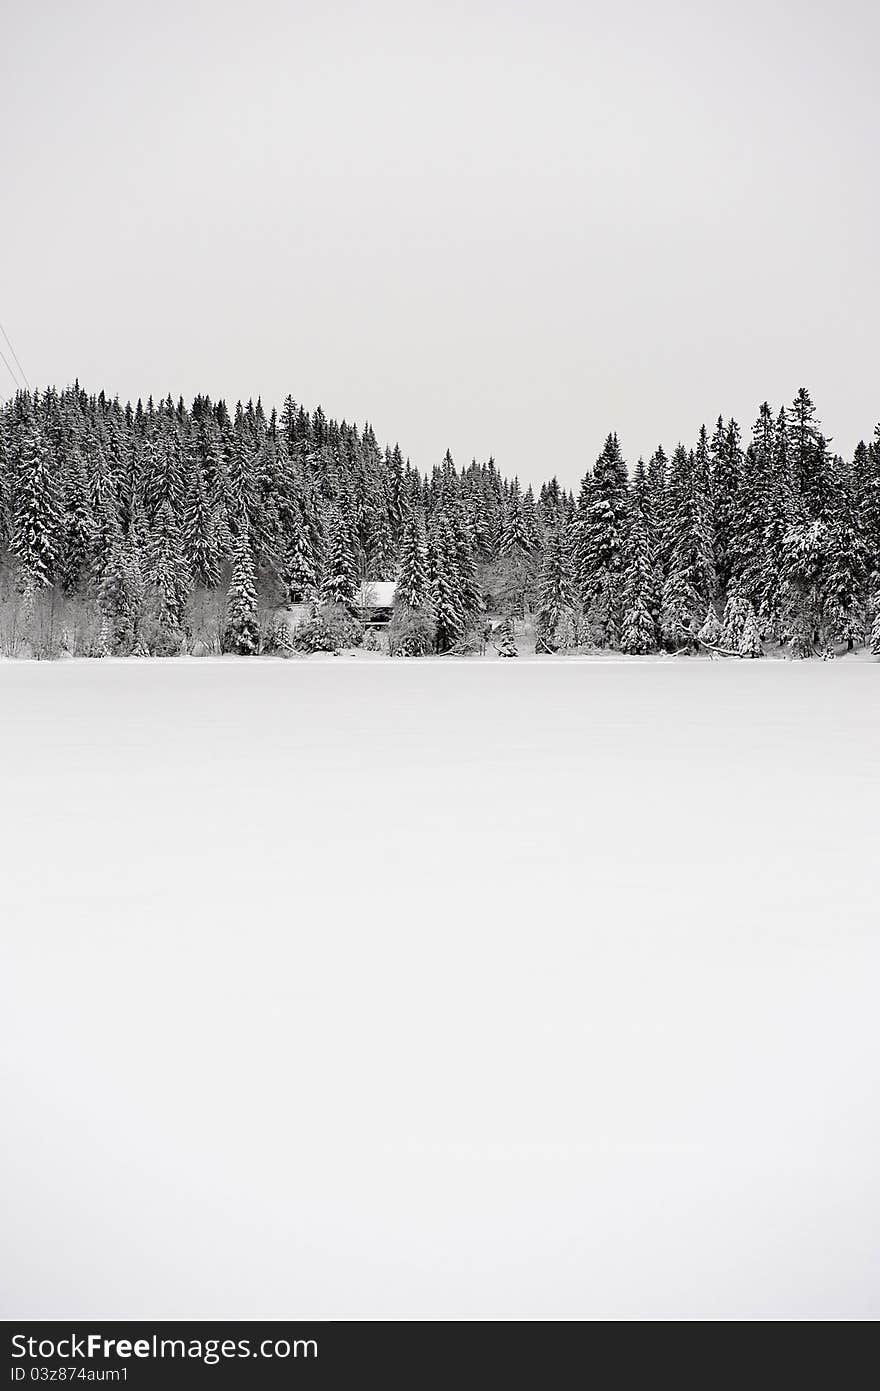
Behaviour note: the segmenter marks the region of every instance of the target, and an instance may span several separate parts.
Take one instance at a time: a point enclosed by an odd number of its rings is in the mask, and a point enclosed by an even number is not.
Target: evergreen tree
[[[638,475],[631,502],[631,517],[626,545],[623,587],[623,613],[620,645],[622,651],[632,654],[646,654],[655,651],[657,646],[657,622],[660,581],[650,542],[648,527],[647,499],[643,469]]]
[[[650,459],[646,474],[645,496],[642,510],[646,520],[655,558],[661,570],[665,569],[668,558],[666,547],[666,539],[668,535],[668,504],[667,489],[668,461],[664,448],[660,445]]]
[[[738,426],[732,419],[726,426],[720,415],[710,444],[711,470],[711,490],[714,530],[714,563],[722,588],[726,589],[737,571],[737,539],[742,524],[741,501],[743,459]]]
[[[165,501],[161,505],[149,538],[147,550],[147,572],[145,578],[153,614],[160,627],[170,635],[177,635],[182,629],[183,615],[191,580],[184,558],[179,527],[169,502]]]
[[[536,631],[540,645],[548,647],[555,647],[557,629],[564,617],[571,613],[575,600],[575,589],[568,543],[562,526],[558,526],[548,535],[539,582],[539,605],[537,615]]]
[[[738,592],[734,591],[729,594],[725,607],[721,626],[720,643],[726,650],[733,652],[739,652],[750,607],[747,601]]]
[[[465,625],[465,615],[461,600],[459,575],[457,570],[455,541],[451,526],[447,518],[441,515],[436,524],[429,548],[430,591],[431,607],[435,624],[435,639],[437,651],[448,651],[462,635]]]
[[[722,628],[714,605],[708,605],[706,616],[698,634],[699,642],[709,647],[716,647],[722,645]]]
[[[661,636],[672,647],[693,644],[707,605],[715,597],[717,586],[710,534],[694,479],[694,458],[679,445],[673,457],[668,490],[670,500],[668,549],[669,555],[668,573],[663,586],[660,617]]]
[[[827,530],[827,564],[823,584],[822,605],[830,628],[830,636],[839,641],[845,641],[850,650],[864,640],[869,577],[867,551],[854,516],[846,503],[842,503],[832,524]]]
[[[58,496],[49,449],[34,413],[27,401],[20,432],[14,499],[14,548],[20,565],[21,581],[33,593],[54,582],[61,549],[61,520]]]
[[[108,490],[101,495],[94,517],[94,523],[91,533],[92,574],[96,584],[100,584],[115,548],[121,547],[123,537],[116,499],[112,492]]]
[[[869,446],[861,445],[854,462],[855,497],[859,525],[866,549],[866,561],[870,575],[880,581],[880,424],[877,424],[872,442]]]
[[[102,656],[127,655],[133,651],[137,635],[143,587],[133,584],[133,563],[119,535],[113,543],[106,559],[96,591],[98,606],[101,617],[100,639]]]
[[[458,578],[460,603],[466,621],[474,618],[483,612],[484,604],[478,581],[473,539],[467,521],[461,513],[457,512],[452,523],[456,571]]]
[[[783,580],[786,540],[789,531],[802,520],[788,462],[788,430],[785,412],[781,412],[775,425],[766,402],[756,423],[743,477],[743,501],[737,545],[740,579],[739,588],[754,604],[763,624],[778,634],[783,630],[786,603]]]
[[[807,655],[820,641],[825,618],[824,602],[829,555],[827,529],[820,520],[790,527],[784,542],[782,580],[784,587],[784,622],[783,635],[803,655]]]
[[[531,527],[525,513],[518,479],[514,479],[508,501],[503,516],[499,551],[501,555],[508,557],[531,553],[534,544],[533,525],[533,517]]]
[[[616,434],[610,434],[593,470],[592,483],[586,495],[580,530],[579,550],[580,568],[579,578],[584,607],[591,620],[595,635],[600,645],[617,645],[622,614],[624,552],[628,514],[628,484],[627,473]]]
[[[350,534],[338,511],[331,518],[325,568],[321,586],[321,595],[327,603],[352,606],[357,588],[357,574]]]
[[[814,403],[806,388],[800,388],[788,414],[788,456],[796,487],[803,500],[809,519],[827,523],[831,514],[833,489],[831,475],[831,461],[827,441],[820,430]]]
[[[396,601],[410,609],[423,609],[428,599],[429,583],[426,552],[418,518],[414,513],[410,513],[405,523],[401,543],[400,570],[396,587]]]
[[[58,573],[59,580],[66,594],[75,594],[87,576],[93,552],[95,521],[90,500],[84,462],[79,449],[73,446],[66,460],[62,482],[61,552]]]
[[[314,596],[317,588],[317,569],[311,536],[303,518],[301,509],[298,504],[292,510],[290,527],[284,547],[281,571],[281,577],[291,601],[301,602]]]
[[[255,569],[254,562],[247,536],[244,532],[239,537],[234,558],[232,574],[227,596],[227,622],[226,649],[239,655],[252,655],[258,653],[260,644]]]
[[[182,536],[184,553],[195,584],[213,588],[219,583],[219,569],[214,522],[199,463],[195,461],[190,475],[188,492],[183,517]]]
[[[497,646],[498,656],[505,658],[516,658],[519,656],[510,620],[507,620],[502,627]]]
[[[757,658],[763,656],[763,650],[758,622],[752,605],[748,604],[739,645],[739,652],[742,657]]]
[[[229,488],[227,468],[223,450],[220,426],[209,405],[198,421],[194,431],[193,446],[193,458],[201,473],[208,501],[213,515],[221,510],[225,515],[228,504]]]
[[[163,416],[147,440],[146,451],[146,463],[143,487],[144,503],[149,522],[153,524],[161,509],[167,505],[175,519],[180,515],[184,489],[180,439],[173,422]],[[95,475],[99,481],[96,486],[103,494],[104,488],[101,470]],[[100,506],[100,497],[95,496],[96,512]]]
[[[259,533],[257,493],[253,447],[245,428],[239,405],[235,431],[231,446],[227,475],[227,511],[230,534],[238,541],[243,534]]]

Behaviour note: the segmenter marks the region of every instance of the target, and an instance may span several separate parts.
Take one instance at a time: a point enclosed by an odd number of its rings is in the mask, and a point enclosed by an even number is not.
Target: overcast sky
[[[880,106],[875,95],[880,9],[873,0],[727,0],[581,0],[334,3],[328,0],[46,2],[3,7],[0,89],[3,191],[0,315],[32,382],[70,382],[127,396],[206,393],[278,404],[287,393],[340,417],[372,421],[381,440],[398,440],[417,465],[428,468],[450,446],[458,464],[493,453],[504,470],[536,483],[553,472],[573,486],[614,427],[629,458],[685,437],[723,410],[749,428],[764,397],[778,405],[806,383],[837,446],[848,452],[880,417],[877,365]]]

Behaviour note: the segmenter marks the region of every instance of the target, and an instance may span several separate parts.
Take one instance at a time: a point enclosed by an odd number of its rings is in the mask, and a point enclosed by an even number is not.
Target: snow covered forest
[[[500,655],[606,650],[635,655],[708,651],[756,658],[766,652],[806,656],[865,647],[880,655],[880,424],[848,461],[834,453],[806,388],[778,413],[765,402],[747,439],[733,418],[628,468],[617,435],[611,433],[575,495],[552,478],[535,491],[501,475],[493,460],[458,469],[449,454],[427,477],[411,467],[398,446],[381,448],[372,428],[339,423],[287,399],[280,413],[198,397],[188,410],[183,401],[125,405],[76,386],[19,393],[0,410],[0,651],[7,656],[57,657],[332,651],[359,645],[397,655],[483,652],[490,627]],[[393,617],[381,631],[362,622],[364,584],[396,579]]]

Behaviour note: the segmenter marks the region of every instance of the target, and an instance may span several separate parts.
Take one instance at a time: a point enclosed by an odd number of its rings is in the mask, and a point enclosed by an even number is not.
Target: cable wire
[[[0,323],[0,331],[8,346],[15,362],[28,390],[30,390],[30,384],[18,357],[14,347],[2,323]]]
[[[6,367],[14,383],[17,390],[22,390],[21,386],[12,368],[1,349],[0,352],[0,359]]]

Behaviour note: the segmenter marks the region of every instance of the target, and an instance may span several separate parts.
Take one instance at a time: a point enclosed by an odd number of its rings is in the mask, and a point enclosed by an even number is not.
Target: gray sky
[[[877,366],[880,111],[874,68],[880,37],[880,8],[874,2],[581,0],[331,3],[327,0],[68,2],[30,5],[4,5],[0,73],[3,154],[0,313],[32,382],[72,381],[133,397],[150,393],[296,399],[374,426],[427,468],[450,446],[458,464],[494,453],[502,469],[535,483],[554,472],[573,486],[614,427],[629,458],[685,437],[724,410],[749,428],[765,396],[776,406],[808,384],[837,446],[847,452],[880,418]]]

